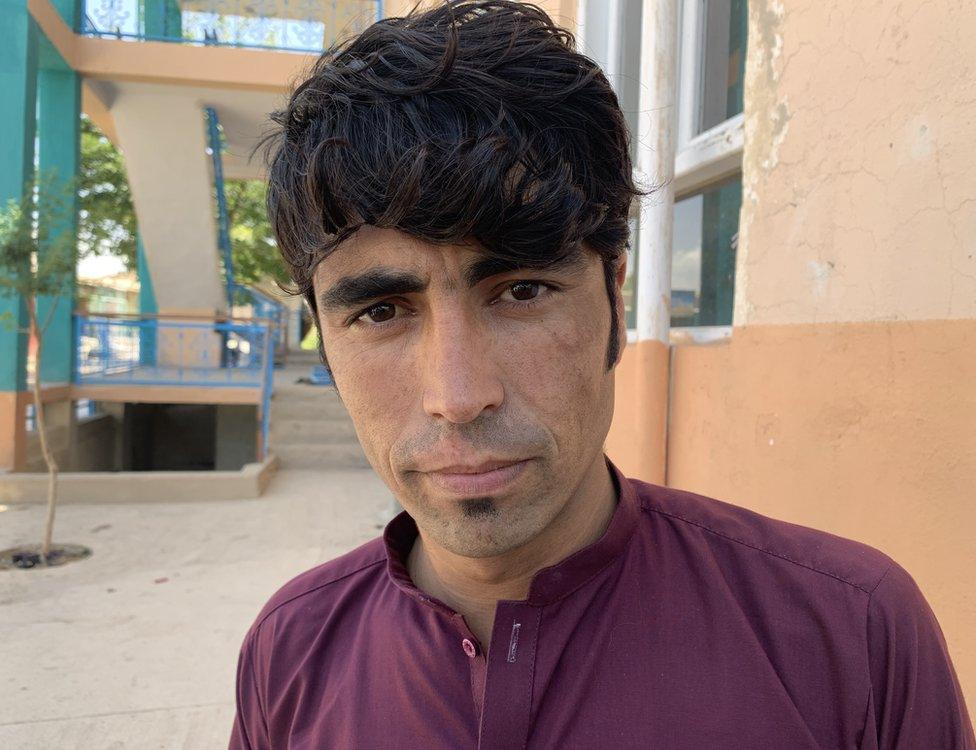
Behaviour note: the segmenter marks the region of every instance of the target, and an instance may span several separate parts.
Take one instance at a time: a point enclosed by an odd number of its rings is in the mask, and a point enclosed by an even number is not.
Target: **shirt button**
[[[469,639],[466,638],[462,640],[462,647],[465,654],[470,658],[474,658],[477,652],[476,648],[473,642]]]

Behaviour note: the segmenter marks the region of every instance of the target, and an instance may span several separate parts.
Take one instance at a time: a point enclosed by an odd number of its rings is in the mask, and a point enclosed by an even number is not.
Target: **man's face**
[[[610,329],[609,305],[600,258],[585,250],[574,261],[543,269],[510,270],[470,246],[429,244],[395,230],[365,226],[317,266],[313,280],[325,349],[337,388],[351,416],[368,459],[427,537],[454,553],[470,557],[498,556],[533,539],[556,519],[595,464],[600,461],[613,410],[613,373],[606,361]]]

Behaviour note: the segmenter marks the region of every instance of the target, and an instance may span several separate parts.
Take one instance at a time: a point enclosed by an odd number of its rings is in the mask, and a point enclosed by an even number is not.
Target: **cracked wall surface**
[[[747,72],[741,230],[736,275],[734,325],[973,318],[976,314],[976,28],[972,6],[967,0],[849,2],[845,0],[751,0]]]

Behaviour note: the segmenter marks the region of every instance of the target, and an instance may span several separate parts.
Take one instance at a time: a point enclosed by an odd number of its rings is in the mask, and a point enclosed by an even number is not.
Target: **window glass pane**
[[[747,34],[747,0],[701,0],[701,36],[702,44],[698,132],[704,132],[743,111],[743,87]]]
[[[672,297],[671,326],[698,326],[731,325],[732,317],[735,264],[741,196],[741,179],[737,177],[732,181],[716,186],[702,193],[676,202],[674,208],[674,229],[672,251]]]

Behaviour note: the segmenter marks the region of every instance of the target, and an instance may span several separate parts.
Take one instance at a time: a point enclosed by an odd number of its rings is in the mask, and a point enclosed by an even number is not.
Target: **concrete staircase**
[[[296,383],[299,377],[309,377],[312,365],[319,363],[317,355],[304,352],[297,353],[289,352],[286,366],[276,369],[270,416],[270,448],[279,458],[283,469],[322,469],[369,468],[368,463],[356,436],[353,425],[344,406],[332,387]]]

